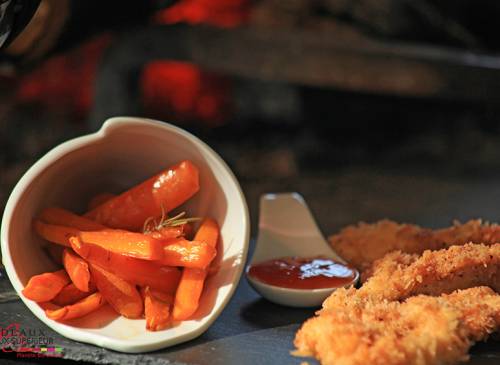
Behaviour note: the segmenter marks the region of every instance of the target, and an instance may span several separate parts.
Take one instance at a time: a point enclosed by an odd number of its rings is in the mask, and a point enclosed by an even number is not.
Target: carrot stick
[[[55,304],[52,302],[38,302],[38,304],[44,311],[49,310],[54,310],[62,308],[59,305]]]
[[[71,212],[61,208],[55,207],[51,207],[43,210],[39,215],[39,219],[47,223],[55,225],[71,227],[81,230],[86,231],[93,231],[108,228],[101,224],[87,218],[77,215]]]
[[[122,230],[106,229],[107,230],[95,231],[81,231],[78,236],[82,242],[99,246],[109,251],[121,254],[148,260],[159,260],[163,255],[161,242],[158,241],[149,236],[139,233]]]
[[[167,294],[155,292],[147,286],[142,288],[141,289],[141,293],[144,299],[144,308],[146,323],[146,328],[151,331],[157,331],[165,329],[169,325],[170,317],[170,307],[173,302],[173,296]]]
[[[135,258],[111,252],[99,246],[84,243],[77,236],[70,239],[74,251],[79,255],[90,263],[99,266],[132,283],[143,286],[150,286],[161,291],[169,293],[174,293],[177,287],[181,274],[178,268],[172,267],[162,266],[154,262]]]
[[[160,259],[160,263],[167,266],[178,266],[194,268],[206,268],[216,255],[216,249],[204,242],[196,241],[190,241],[183,239],[178,239],[167,243],[163,249],[163,258]]]
[[[164,302],[169,302],[167,303],[173,304],[174,297],[172,294],[163,292],[164,291],[160,291],[151,287],[149,287],[149,290],[151,294],[152,295],[160,300]],[[142,287],[143,289],[146,287]]]
[[[71,281],[64,269],[59,271],[40,274],[31,277],[28,283],[22,291],[22,294],[29,299],[38,302],[44,302],[52,300],[62,289],[66,285]]]
[[[99,291],[110,305],[120,314],[128,318],[139,318],[143,312],[143,302],[139,293],[134,285],[103,269],[96,265],[90,264],[91,273],[95,283]]]
[[[95,286],[91,286],[88,292],[84,292],[80,290],[72,283],[70,283],[63,288],[52,300],[53,303],[60,306],[65,306],[76,302],[86,297],[90,294],[94,293],[96,290]]]
[[[165,227],[160,229],[145,233],[153,238],[160,240],[167,240],[179,238],[180,237],[184,237],[187,224],[178,226],[170,227]]]
[[[49,309],[46,309],[45,312],[48,317],[54,320],[60,321],[83,317],[84,316],[96,310],[102,306],[106,302],[101,293],[98,292],[91,294],[73,304],[68,305],[58,309],[53,310]]]
[[[90,274],[87,262],[67,249],[65,249],[63,253],[63,263],[66,270],[71,280],[78,289],[84,292],[89,292]]]
[[[34,228],[38,235],[48,241],[70,247],[69,239],[71,236],[75,236],[79,234],[79,230],[75,228],[56,225],[48,224],[42,222],[38,220],[34,220]]]
[[[184,269],[176,292],[173,313],[174,320],[184,320],[192,316],[199,306],[199,301],[207,274],[207,269],[186,268]],[[216,248],[217,243],[219,236],[219,228],[216,222],[211,219],[205,219],[202,223],[195,236],[195,240],[201,242],[205,242],[209,247]]]
[[[129,190],[111,199],[90,211],[84,216],[97,221],[109,227],[133,230],[140,230],[148,217],[159,217],[162,213],[162,209],[167,213],[183,203],[196,193],[199,189],[199,173],[197,168],[189,161],[183,161],[178,164],[167,169],[152,177]]]
[[[92,210],[97,207],[104,203],[112,198],[113,198],[117,195],[110,193],[103,193],[95,195],[93,198],[91,198],[88,204],[88,210]]]

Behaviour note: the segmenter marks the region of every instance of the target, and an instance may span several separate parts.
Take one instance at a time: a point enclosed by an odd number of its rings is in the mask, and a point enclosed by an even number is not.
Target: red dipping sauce
[[[296,289],[316,289],[342,287],[352,282],[357,277],[357,271],[353,268],[347,265],[325,258],[320,257],[312,258],[285,257],[266,261],[250,266],[248,270],[248,275],[257,280],[266,284],[287,288]]]

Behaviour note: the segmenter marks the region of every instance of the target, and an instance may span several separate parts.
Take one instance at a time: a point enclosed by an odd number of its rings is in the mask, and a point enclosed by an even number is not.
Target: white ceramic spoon
[[[266,194],[261,196],[260,203],[259,232],[254,253],[246,271],[248,280],[252,287],[264,297],[273,302],[284,305],[296,307],[309,307],[318,306],[337,288],[313,289],[292,289],[266,284],[248,275],[250,265],[273,259],[292,256],[307,258],[321,256],[342,263],[347,263],[330,246],[323,237],[303,197],[297,193],[281,193],[279,194]],[[353,285],[357,282],[360,274],[356,272],[355,278],[346,287]]]

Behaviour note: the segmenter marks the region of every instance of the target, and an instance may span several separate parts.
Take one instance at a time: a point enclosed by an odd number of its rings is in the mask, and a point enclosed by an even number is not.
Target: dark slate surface
[[[276,127],[269,128],[264,134],[260,125],[252,126],[253,133],[242,132],[236,136],[233,130],[225,134],[219,131],[207,140],[230,165],[240,180],[250,208],[254,237],[257,218],[257,205],[260,194],[268,192],[297,191],[303,194],[325,233],[332,233],[344,226],[361,220],[371,222],[384,217],[436,228],[448,225],[454,219],[465,220],[480,217],[492,221],[500,221],[500,127],[493,130],[478,129],[466,122],[445,125],[444,114],[429,105],[412,114],[407,104],[399,105],[396,117],[406,121],[413,118],[410,126],[421,125],[426,119],[435,124],[442,118],[442,126],[429,133],[416,133],[410,128],[406,138],[379,130],[376,123],[394,113],[394,101],[387,102],[385,113],[374,113],[367,99],[353,101],[344,113],[347,117],[339,118],[339,108],[333,110],[336,123],[348,129],[344,134],[341,129],[325,130],[310,127],[321,115],[311,115],[309,124],[291,131]],[[274,305],[260,298],[243,279],[231,301],[214,325],[202,336],[188,343],[154,353],[139,355],[126,355],[67,340],[46,329],[54,339],[54,343],[65,348],[65,359],[19,359],[0,351],[0,364],[28,364],[41,363],[53,365],[70,363],[75,360],[108,364],[166,364],[170,363],[209,364],[215,363],[260,364],[297,364],[301,362],[289,355],[295,330],[314,311],[293,309]],[[25,121],[16,118],[5,125],[20,135],[23,130],[27,138],[0,138],[10,152],[0,157],[0,200],[3,204],[17,179],[43,151],[62,139],[65,124],[58,125],[39,123],[37,118],[26,116]],[[19,300],[0,304],[0,326],[17,321],[27,329],[44,327]],[[500,363],[499,343],[491,340],[486,344],[476,345],[472,350],[471,364],[491,365]],[[353,111],[359,117],[368,118],[368,122],[351,128]],[[44,131],[47,139],[33,138]],[[15,135],[11,133],[0,133],[1,137]],[[36,120],[37,130],[33,126],[31,119]],[[6,285],[6,280],[0,280],[0,286]],[[462,110],[458,108],[456,114],[461,116]]]
[[[446,225],[454,218],[464,219],[480,217],[494,221],[499,221],[500,177],[492,176],[482,176],[440,177],[427,174],[406,174],[389,170],[377,170],[365,168],[345,170],[341,172],[293,179],[284,187],[303,192],[324,231],[331,232],[346,224],[360,220],[371,221],[385,217],[436,227]],[[260,298],[243,278],[234,296],[220,317],[206,333],[191,342],[153,353],[137,355],[127,355],[67,340],[49,330],[19,301],[10,301],[0,305],[0,322],[2,326],[15,321],[21,323],[24,328],[44,328],[54,339],[54,343],[64,348],[64,363],[74,360],[104,364],[210,364],[214,363],[263,364],[298,364],[302,361],[289,355],[294,334],[299,324],[312,315],[313,310],[293,309],[272,304]],[[256,223],[256,202],[260,193],[267,191],[283,191],[283,180],[260,180],[254,183],[247,181],[243,185]],[[491,339],[488,344],[479,344],[472,349],[471,364],[491,365],[500,363],[500,345]],[[16,359],[16,364],[32,364],[47,361],[42,359]],[[0,362],[12,360],[14,356],[0,353]],[[7,285],[6,280],[0,280],[0,284]]]

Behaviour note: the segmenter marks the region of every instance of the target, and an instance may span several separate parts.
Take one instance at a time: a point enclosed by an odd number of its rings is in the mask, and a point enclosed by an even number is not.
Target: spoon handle
[[[316,223],[303,197],[299,193],[266,194],[262,195],[260,201],[259,230],[256,247],[252,261],[255,263],[269,259],[290,256],[310,257],[319,256],[324,256],[335,259],[341,262],[345,262],[334,252],[325,240]]]

